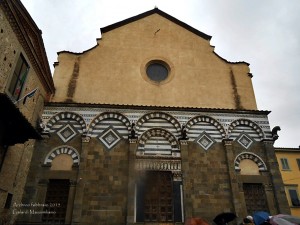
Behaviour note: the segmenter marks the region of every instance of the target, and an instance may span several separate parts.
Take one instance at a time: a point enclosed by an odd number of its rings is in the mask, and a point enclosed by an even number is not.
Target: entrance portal
[[[146,173],[145,188],[144,211],[144,218],[145,222],[168,222],[173,221],[173,199],[172,180],[172,176],[171,172],[159,172],[149,171]]]
[[[246,204],[248,214],[252,214],[251,215],[256,211],[269,211],[268,204],[267,206],[267,201],[264,189],[263,184],[249,183],[244,183],[243,186],[244,193]]]

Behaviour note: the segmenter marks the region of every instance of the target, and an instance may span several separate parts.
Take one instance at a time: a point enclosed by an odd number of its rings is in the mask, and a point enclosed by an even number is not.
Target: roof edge
[[[182,27],[199,36],[207,40],[211,40],[212,36],[206,34],[198,30],[168,14],[162,11],[157,8],[153,8],[155,9],[150,10],[132,17],[126,19],[107,26],[102,28],[100,28],[101,34],[104,33],[108,32],[112,30],[120,27],[146,17],[156,13]]]
[[[233,62],[229,61],[222,57],[214,51],[212,52],[219,58],[227,63],[234,64],[247,64],[245,65],[250,66],[250,64],[248,62],[242,61]]]
[[[295,152],[299,151],[300,153],[300,145],[298,148],[294,148],[284,147],[274,147],[275,151],[290,152]]]
[[[191,111],[212,112],[237,112],[243,114],[249,114],[247,113],[258,114],[267,115],[272,111],[262,110],[240,110],[236,109],[216,108],[212,108],[190,107],[170,106],[166,106],[144,105],[134,105],[120,104],[90,103],[86,103],[64,102],[48,102],[44,104],[46,105],[44,106],[49,106],[57,107],[61,106],[68,107],[77,107],[106,108],[113,108],[117,109],[126,107],[130,109],[145,109],[145,108],[157,110],[161,110],[182,111]]]

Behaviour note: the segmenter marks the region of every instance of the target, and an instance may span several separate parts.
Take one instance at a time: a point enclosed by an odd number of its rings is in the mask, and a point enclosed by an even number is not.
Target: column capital
[[[222,140],[225,146],[230,145],[232,145],[233,139],[232,139],[226,138],[228,139],[224,139]]]
[[[138,140],[137,138],[129,138],[129,143],[132,144],[136,144]]]
[[[266,145],[272,145],[273,146],[275,141],[272,139],[263,139],[262,142]]]
[[[38,185],[41,186],[47,186],[49,182],[47,179],[41,179],[38,181]]]
[[[188,140],[179,140],[181,146],[182,145],[188,145]]]
[[[70,180],[70,186],[76,186],[77,184],[77,180]]]
[[[172,171],[173,177],[173,181],[182,181],[182,176],[183,178],[182,174],[182,171]]]
[[[48,132],[42,132],[41,135],[43,139],[49,139],[50,137],[50,133]]]
[[[91,138],[90,136],[82,136],[82,142],[85,143],[89,143]]]

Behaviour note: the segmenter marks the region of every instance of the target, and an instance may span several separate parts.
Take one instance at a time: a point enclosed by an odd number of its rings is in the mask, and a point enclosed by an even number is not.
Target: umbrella
[[[185,225],[208,225],[210,224],[201,218],[192,218],[188,219],[185,223]]]
[[[278,220],[280,221],[276,220],[284,216],[288,216],[284,214],[278,214],[273,216],[272,216],[270,220],[270,223],[273,225],[279,225],[278,222],[280,223],[282,221]]]
[[[295,224],[290,222],[286,220],[281,217],[281,218],[279,217],[275,218],[277,217],[273,218],[273,216],[270,221],[271,224],[274,225],[295,225]]]
[[[283,215],[281,218],[295,224],[300,224],[300,217],[289,215]]]
[[[289,222],[290,223],[294,225],[295,224],[300,224],[300,217],[284,214],[280,214],[272,216],[271,221],[270,219],[271,224],[276,225],[278,225]]]
[[[268,212],[262,211],[258,211],[253,214],[253,218],[255,225],[259,225],[263,223],[268,220],[269,220],[269,218],[270,214]]]
[[[220,214],[219,214],[215,217],[213,221],[218,225],[222,225],[227,223],[233,220],[237,217],[234,213],[229,212],[225,212]]]

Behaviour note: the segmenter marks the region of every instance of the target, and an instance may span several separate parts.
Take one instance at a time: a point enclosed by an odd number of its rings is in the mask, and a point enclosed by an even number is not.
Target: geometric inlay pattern
[[[208,150],[215,142],[216,141],[205,132],[203,132],[197,139],[196,141],[200,146],[206,150]]]
[[[103,145],[104,145],[107,150],[110,150],[120,142],[121,140],[122,139],[120,134],[111,126],[110,127],[106,129],[103,133],[98,136],[98,138]]]
[[[243,134],[238,138],[237,142],[245,148],[248,149],[253,142],[252,139],[245,134]]]
[[[70,140],[75,136],[76,136],[77,133],[75,129],[74,130],[70,124],[65,125],[62,129],[57,132],[58,136],[61,138],[64,143],[68,142]]]
[[[79,154],[76,149],[72,148],[74,147],[63,145],[65,146],[60,146],[56,148],[49,153],[48,154],[45,159],[44,164],[51,164],[54,158],[59,155],[62,154],[67,154],[71,156],[73,160],[73,164],[75,165],[79,165],[80,160],[79,159]]]

